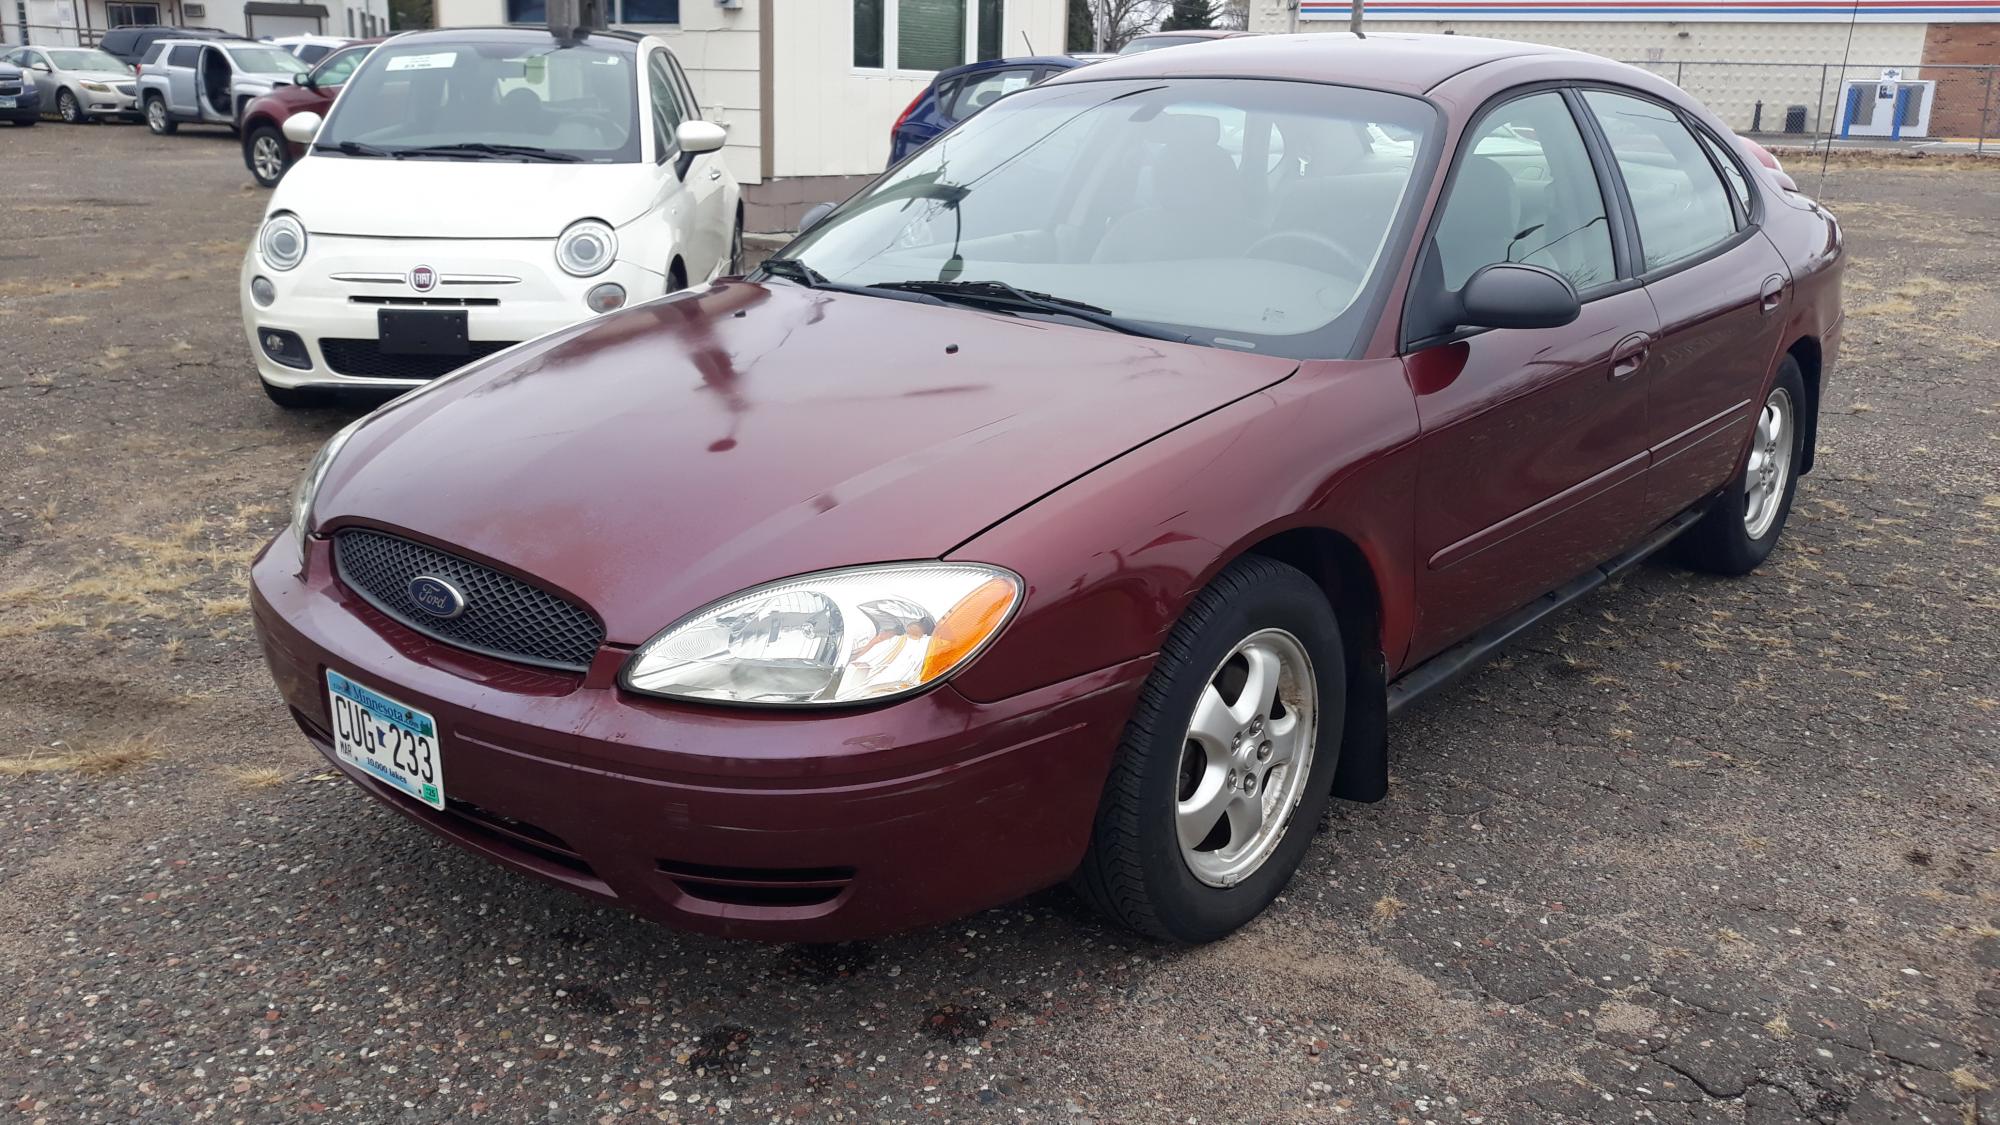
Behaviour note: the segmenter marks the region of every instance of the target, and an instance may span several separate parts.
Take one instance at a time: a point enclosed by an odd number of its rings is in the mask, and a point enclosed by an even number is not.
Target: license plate
[[[330,669],[326,674],[330,699],[335,752],[340,760],[434,808],[443,809],[445,802],[436,723],[432,716],[363,686]]]
[[[9,109],[16,108],[17,104],[17,99],[13,96],[0,96],[0,109]]]
[[[443,311],[378,309],[379,349],[385,354],[440,355],[458,356],[469,354],[467,315],[464,311]]]

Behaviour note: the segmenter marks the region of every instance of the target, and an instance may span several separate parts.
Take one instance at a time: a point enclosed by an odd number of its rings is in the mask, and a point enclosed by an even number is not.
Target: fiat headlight
[[[698,611],[655,636],[630,659],[620,680],[631,691],[679,699],[762,705],[829,705],[874,702],[914,692],[941,681],[985,648],[1010,617],[1021,597],[1022,582],[1013,572],[986,565],[938,562],[881,565],[811,574],[754,588]]]
[[[281,212],[270,217],[261,229],[258,238],[258,251],[267,266],[276,271],[285,271],[295,268],[302,261],[307,245],[307,234],[304,227],[292,214]]]
[[[559,266],[568,274],[578,277],[589,277],[603,272],[613,263],[617,249],[616,234],[608,224],[592,219],[585,219],[572,224],[564,230],[558,240],[556,254]]]
[[[349,424],[330,438],[314,456],[294,489],[291,507],[291,521],[288,529],[303,560],[305,553],[305,540],[311,530],[311,513],[317,491],[332,461],[352,435],[369,416],[365,416]]]

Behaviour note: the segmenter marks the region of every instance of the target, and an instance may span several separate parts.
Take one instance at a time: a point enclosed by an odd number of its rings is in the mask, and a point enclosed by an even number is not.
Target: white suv
[[[308,148],[273,191],[263,226],[244,259],[240,277],[243,324],[267,395],[284,407],[315,404],[337,388],[399,390],[417,386],[475,359],[577,322],[732,272],[741,249],[740,189],[723,162],[724,127],[702,119],[680,65],[663,39],[602,31],[566,40],[538,28],[411,31],[379,45],[346,82],[323,122],[316,113],[294,113],[282,126],[288,139]]]

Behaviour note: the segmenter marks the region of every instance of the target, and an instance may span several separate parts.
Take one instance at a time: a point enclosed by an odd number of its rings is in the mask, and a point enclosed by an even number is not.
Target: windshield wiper
[[[444,155],[448,156],[469,155],[484,157],[517,157],[554,162],[578,162],[581,158],[573,154],[527,145],[497,144],[482,142],[468,142],[452,144],[403,147],[396,150],[396,155]]]
[[[795,258],[771,258],[763,262],[761,268],[764,275],[782,278],[792,281],[809,288],[817,288],[829,285],[827,278],[802,261]]]
[[[334,151],[351,156],[400,158],[400,153],[360,142],[348,140],[332,144],[317,144],[313,146],[315,151]]]
[[[1029,311],[1070,317],[1106,329],[1140,337],[1186,342],[1192,337],[1186,333],[1160,330],[1114,314],[1110,309],[1071,298],[1019,288],[1002,281],[937,281],[911,280],[870,284],[867,289],[918,293],[946,300],[1005,311]]]

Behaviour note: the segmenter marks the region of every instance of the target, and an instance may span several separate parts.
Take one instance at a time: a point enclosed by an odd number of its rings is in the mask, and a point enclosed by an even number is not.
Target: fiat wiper
[[[795,282],[808,288],[817,288],[829,285],[827,278],[799,259],[793,258],[769,258],[763,262],[761,268],[764,275],[781,278]]]
[[[1185,342],[1191,338],[1188,333],[1165,331],[1116,315],[1109,309],[1076,299],[1019,288],[1002,281],[926,280],[875,283],[870,289],[917,293],[944,300],[1002,311],[1023,311],[1065,316],[1106,329],[1140,337]]]
[[[529,145],[497,144],[482,142],[464,142],[451,144],[405,147],[396,150],[397,155],[428,155],[521,158],[554,162],[578,162],[581,158],[573,154]]]
[[[330,144],[314,144],[315,151],[334,151],[351,156],[400,158],[400,153],[364,143],[350,140]]]

